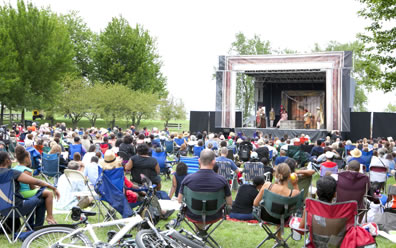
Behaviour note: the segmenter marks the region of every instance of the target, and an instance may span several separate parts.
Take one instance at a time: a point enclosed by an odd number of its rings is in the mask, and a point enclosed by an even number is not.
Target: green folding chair
[[[304,190],[304,199],[306,199],[308,195],[310,186],[311,186],[312,182],[312,176],[307,176],[303,175],[298,177],[298,184],[299,190]],[[293,189],[293,186],[289,181],[288,185],[289,189]]]
[[[226,218],[226,205],[225,194],[224,190],[216,192],[197,192],[193,191],[186,186],[184,186],[183,195],[183,201],[184,205],[181,210],[178,217],[178,222],[184,220],[191,230],[195,231],[195,234],[202,238],[205,244],[207,244],[211,247],[220,247],[218,243],[210,236],[217,228]],[[185,215],[187,208],[192,214],[201,216],[203,221],[196,221],[189,219],[190,221],[185,220],[188,219]],[[221,221],[212,222],[207,222],[207,216],[212,216],[220,211],[222,212]],[[200,230],[196,224],[203,224],[205,230]],[[190,222],[194,224],[194,228],[190,223]]]
[[[291,215],[297,212],[297,210],[302,209],[304,200],[304,189],[296,196],[292,197],[285,197],[274,193],[266,189],[264,192],[263,198],[261,201],[259,206],[254,208],[253,213],[254,217],[258,220],[260,225],[264,230],[267,234],[267,236],[257,247],[257,248],[263,245],[267,240],[273,239],[276,241],[276,245],[272,247],[289,247],[287,244],[287,240],[291,237],[291,233],[286,239],[280,239],[276,236],[279,232],[283,234],[285,223]],[[267,220],[262,220],[261,215],[262,207],[272,217],[276,219],[280,220],[280,225]],[[279,225],[275,232],[272,232],[270,228],[271,225]]]

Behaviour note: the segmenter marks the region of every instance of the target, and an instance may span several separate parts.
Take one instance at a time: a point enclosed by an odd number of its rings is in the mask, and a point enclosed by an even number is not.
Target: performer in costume
[[[305,129],[309,129],[311,125],[311,116],[312,114],[306,109],[305,108],[304,121],[304,127]]]
[[[262,128],[266,128],[266,114],[265,107],[261,107],[261,111],[260,118],[261,118],[260,123],[260,127]]]
[[[261,108],[258,108],[256,115],[256,127],[259,128],[260,128],[261,122]]]
[[[271,108],[271,110],[269,114],[270,123],[270,127],[272,128],[274,124],[275,117],[275,113],[274,108]]]
[[[316,108],[317,110],[315,118],[316,119],[317,127],[316,127],[317,129],[321,129],[322,125],[324,124],[324,120],[322,111],[321,111],[319,106]]]
[[[281,121],[287,120],[288,118],[288,116],[287,111],[282,108],[283,110],[282,111],[284,112],[281,112],[281,117],[277,124],[278,129],[280,126]],[[280,106],[282,107],[282,105]]]

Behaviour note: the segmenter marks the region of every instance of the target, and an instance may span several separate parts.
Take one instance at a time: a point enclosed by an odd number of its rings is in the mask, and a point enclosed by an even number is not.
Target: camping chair
[[[330,174],[338,174],[338,166],[336,165],[333,167],[327,167],[322,164],[320,166],[320,177],[326,176],[325,175],[328,171],[332,173]]]
[[[369,178],[365,175],[361,173],[357,172],[349,171],[343,171],[338,174],[337,189],[337,202],[342,202],[354,200],[358,202],[358,211],[359,221],[364,216],[369,209],[369,205],[366,199],[368,188]]]
[[[48,183],[49,181],[49,177],[54,177],[54,185],[56,188],[60,174],[61,174],[59,170],[59,156],[61,155],[55,154],[51,154],[43,153],[42,156],[42,169],[40,173],[45,179]]]
[[[299,175],[298,178],[298,183],[299,190],[304,190],[303,200],[304,199],[306,199],[308,195],[310,187],[311,187],[312,183],[312,181],[313,177],[311,176]],[[289,189],[293,189],[293,186],[289,181],[288,185]]]
[[[362,163],[364,164],[366,168],[366,172],[369,172],[369,169],[371,161],[373,154],[373,150],[372,150],[368,152],[362,151],[361,160],[365,162]]]
[[[101,154],[105,154],[105,153],[109,148],[109,144],[105,143],[101,143],[100,145],[99,143],[100,151],[103,153]]]
[[[94,202],[94,207],[98,208],[97,214],[98,212],[98,221],[100,221],[100,216],[104,217],[106,216],[102,213],[100,201],[99,203],[98,199],[98,194],[90,187],[88,179],[84,176],[82,172],[75,170],[65,169],[64,172],[65,177],[66,176],[67,180],[72,188],[73,190],[73,185],[76,185],[78,181],[82,183],[86,186],[87,190],[81,191],[76,191],[72,193],[77,197],[83,198],[84,197],[92,197]],[[106,207],[103,203],[102,205],[106,208]],[[66,218],[68,217],[67,215]]]
[[[288,147],[287,156],[296,160],[300,166],[302,166],[307,162],[309,161],[309,158],[304,151],[302,151],[300,146],[290,145]]]
[[[167,155],[165,151],[158,153],[154,151],[152,151],[152,157],[156,159],[159,165],[160,169],[160,174],[167,176],[164,178],[169,180],[171,171],[172,166],[168,164],[175,162],[173,161],[166,161]]]
[[[345,145],[344,149],[345,149],[344,155],[346,159],[347,156],[350,156],[350,152],[357,147],[353,145]]]
[[[188,169],[188,174],[190,174],[194,173],[199,170],[199,162],[198,157],[190,157],[180,156],[179,162],[183,162],[187,165]]]
[[[245,162],[244,165],[243,175],[244,183],[252,183],[254,177],[257,176],[264,176],[264,174],[265,172],[263,163],[259,162]]]
[[[173,140],[166,140],[164,141],[165,149],[165,150],[168,155],[168,156],[172,154],[173,155],[175,150],[174,149],[174,144]]]
[[[222,176],[228,181],[231,188],[232,189],[233,187],[234,179],[236,175],[232,170],[231,167],[231,163],[228,161],[216,161],[216,165],[218,166],[218,174]]]
[[[35,212],[35,207],[31,211],[26,217],[22,215],[21,211],[15,204],[15,183],[13,179],[13,173],[10,169],[8,172],[1,175],[0,178],[0,227],[4,233],[9,243],[15,243],[21,235],[25,228],[27,228],[32,231],[33,231],[32,227],[29,225],[28,221],[32,216]],[[16,219],[20,219],[18,218],[22,218],[22,225],[17,229]],[[12,218],[12,223],[11,227],[6,225],[7,219]]]
[[[305,228],[310,234],[310,243],[308,247],[339,247],[348,229],[356,225],[357,205],[357,201],[351,201],[336,203],[326,203],[315,199],[307,198],[305,204]]]
[[[254,207],[253,212],[253,216],[259,221],[260,225],[268,235],[263,241],[261,241],[257,248],[263,245],[267,240],[273,239],[277,242],[276,246],[280,246],[289,247],[287,244],[287,240],[291,237],[291,233],[286,239],[279,239],[276,235],[280,232],[282,235],[283,233],[286,221],[303,206],[304,200],[303,198],[304,194],[303,190],[297,195],[293,197],[287,197],[276,194],[272,192],[267,189],[264,190],[263,198],[260,202],[259,207]],[[262,208],[272,217],[279,220],[280,224],[278,228],[273,233],[269,225],[278,225],[278,223],[273,223],[270,221],[261,218],[261,214]]]
[[[194,146],[193,151],[193,155],[197,157],[201,157],[200,156],[201,151],[204,149],[204,146]]]
[[[74,153],[78,152],[82,155],[80,156],[83,156],[82,151],[82,144],[76,144],[72,145],[69,145],[69,160],[73,160],[73,157]]]
[[[386,193],[387,172],[387,168],[383,166],[370,165],[369,171],[370,183],[375,182],[377,182],[381,184],[381,188],[384,189],[385,193]]]
[[[41,170],[41,161],[40,163],[41,158],[41,154],[33,147],[29,147],[25,149],[30,153],[31,163],[31,169],[33,169],[35,170],[33,174],[33,176],[38,176]]]
[[[335,159],[332,161],[336,163],[339,170],[344,169],[345,165],[345,161],[342,159]]]
[[[226,206],[225,193],[223,189],[217,192],[195,192],[186,186],[184,186],[183,193],[183,203],[180,211],[178,215],[178,221],[179,223],[184,220],[190,229],[194,231],[196,235],[200,236],[205,244],[207,244],[211,247],[220,247],[211,235],[220,225],[226,218]],[[185,215],[187,210],[196,215],[201,216],[202,221],[194,220]],[[219,219],[212,221],[207,221],[207,217],[216,214],[221,211],[222,215]],[[197,224],[202,224],[205,226],[204,230],[200,230]],[[193,223],[194,227],[189,223]]]

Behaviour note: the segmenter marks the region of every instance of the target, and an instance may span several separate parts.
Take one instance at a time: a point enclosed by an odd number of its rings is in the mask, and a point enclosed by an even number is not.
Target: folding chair
[[[181,147],[180,146],[185,143],[185,140],[183,138],[179,139],[180,138],[175,138],[174,141],[177,145],[177,146]]]
[[[41,158],[41,154],[33,147],[29,147],[25,149],[30,153],[31,163],[31,169],[33,169],[35,170],[33,174],[33,176],[38,176],[41,170],[41,161],[40,163]]]
[[[77,184],[77,182],[81,182],[86,186],[87,190],[73,192],[73,194],[77,197],[92,197],[94,202],[94,204],[93,208],[95,207],[99,210],[97,211],[98,215],[98,221],[100,221],[100,216],[102,216],[105,220],[105,215],[102,213],[101,206],[102,204],[106,209],[106,206],[98,201],[98,194],[90,187],[88,179],[87,180],[81,171],[75,170],[65,169],[64,172],[65,177],[66,176],[67,180],[72,188],[73,191],[73,186]]]
[[[233,186],[235,175],[231,168],[231,163],[228,161],[216,161],[216,165],[218,166],[218,174],[222,176],[228,181],[231,188],[232,190]]]
[[[188,174],[190,174],[194,173],[199,170],[199,162],[198,157],[188,157],[180,156],[179,162],[183,162],[187,165],[188,169]]]
[[[322,164],[320,166],[320,177],[326,176],[325,175],[328,171],[332,173],[330,174],[338,174],[338,166],[336,165],[333,167],[327,167]]]
[[[195,231],[195,234],[202,238],[203,242],[211,247],[220,247],[218,243],[215,241],[211,235],[220,225],[226,218],[226,205],[225,194],[224,190],[216,192],[195,192],[186,186],[185,185],[183,192],[183,204],[179,213],[178,218],[178,222],[184,220],[191,230]],[[190,218],[186,215],[187,208],[192,214],[196,215],[201,216],[202,221],[197,221]],[[216,214],[221,211],[222,214],[219,220],[207,221],[207,217]],[[200,230],[197,224],[203,224],[205,230]],[[189,223],[193,223],[194,227]]]
[[[368,176],[358,172],[348,171],[344,171],[339,173],[338,172],[337,191],[337,202],[344,202],[353,200],[357,201],[358,205],[358,215],[360,220],[366,213],[369,209],[369,204],[366,199],[368,188],[369,180]]]
[[[369,169],[371,161],[373,154],[373,150],[372,150],[368,152],[362,151],[361,159],[363,162],[363,163],[366,167],[366,172],[369,172]]]
[[[83,156],[82,151],[82,144],[73,144],[75,145],[70,145],[69,148],[69,159],[72,160],[73,160],[73,157],[74,153],[78,152],[82,155],[80,156]]]
[[[26,227],[31,231],[33,231],[32,227],[29,225],[28,221],[32,216],[35,212],[36,207],[33,208],[26,217],[22,214],[20,209],[15,204],[15,197],[16,199],[15,190],[15,183],[13,177],[13,173],[10,169],[7,173],[2,173],[0,176],[0,226],[9,243],[15,243],[22,233]],[[12,218],[12,223],[11,230],[5,224],[8,218]],[[17,229],[15,220],[21,218],[22,218],[22,225]]]
[[[61,174],[59,170],[59,154],[51,154],[43,153],[42,156],[42,169],[40,173],[45,179],[48,183],[49,181],[49,177],[54,177],[54,185],[56,188],[59,177]]]
[[[290,216],[295,213],[302,208],[304,200],[303,198],[304,194],[304,191],[302,191],[297,195],[293,197],[287,197],[276,194],[272,192],[267,189],[264,190],[263,198],[260,202],[260,204],[258,207],[254,207],[253,212],[253,216],[259,221],[260,225],[264,230],[268,236],[262,241],[261,241],[257,248],[263,245],[267,240],[274,239],[277,243],[274,247],[282,246],[284,247],[288,247],[287,240],[291,237],[291,233],[286,239],[280,239],[276,236],[279,232],[283,235],[285,224]],[[265,210],[273,219],[279,220],[279,223],[273,223],[272,220],[267,219],[261,219],[261,211]],[[276,232],[272,232],[270,225],[280,225],[275,231]]]
[[[168,156],[172,154],[174,154],[174,144],[173,140],[165,140],[164,142],[165,146],[165,150],[168,155]]]
[[[160,169],[160,174],[167,176],[164,178],[166,179],[170,179],[170,175],[172,166],[168,164],[175,162],[173,161],[166,161],[167,155],[165,151],[160,152],[158,153],[154,151],[152,153],[152,157],[156,159],[159,165]]]
[[[193,151],[193,155],[197,157],[201,157],[200,156],[201,151],[204,149],[204,146],[194,146]]]
[[[264,174],[265,172],[263,163],[259,162],[245,162],[244,165],[243,175],[244,183],[252,183],[254,177],[257,176],[264,176]]]
[[[310,235],[309,239],[311,243],[307,247],[339,247],[348,229],[356,225],[357,205],[357,201],[352,201],[336,203],[331,204],[308,198],[305,203],[305,229],[309,231]]]
[[[353,145],[345,145],[344,149],[345,149],[344,155],[346,159],[347,156],[350,156],[350,152],[357,147]]]
[[[298,178],[298,184],[299,190],[304,190],[304,193],[303,198],[306,199],[308,195],[310,187],[311,187],[312,183],[312,181],[313,177],[311,176],[299,175]],[[289,189],[293,189],[293,185],[289,182],[288,185]]]
[[[387,168],[384,166],[371,165],[369,169],[369,171],[370,183],[375,182],[377,182],[381,184],[381,188],[384,189],[385,194],[386,192],[387,173]]]

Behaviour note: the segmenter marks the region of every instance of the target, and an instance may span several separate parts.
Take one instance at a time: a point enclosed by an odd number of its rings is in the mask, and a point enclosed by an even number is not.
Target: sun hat
[[[326,158],[330,159],[334,157],[335,154],[333,152],[329,151],[328,150],[325,154]]]
[[[257,144],[259,145],[257,146],[263,146],[264,145],[264,141],[261,139],[259,139]]]
[[[350,156],[357,158],[361,157],[362,153],[358,148],[353,149],[350,153],[352,155]]]
[[[116,156],[113,150],[107,150],[104,155],[104,158],[99,161],[99,163],[103,169],[110,169],[117,168],[121,166],[121,162]]]

